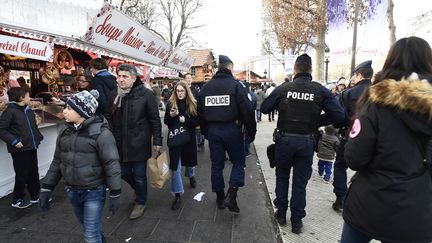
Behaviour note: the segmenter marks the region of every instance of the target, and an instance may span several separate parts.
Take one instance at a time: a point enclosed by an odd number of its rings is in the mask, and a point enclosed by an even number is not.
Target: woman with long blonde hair
[[[185,176],[189,178],[191,187],[196,188],[195,167],[197,164],[197,153],[195,128],[198,124],[197,107],[197,103],[187,83],[183,81],[179,81],[174,87],[173,92],[167,104],[164,121],[170,132],[179,127],[185,127],[189,136],[189,141],[185,144],[173,147],[169,147],[170,167],[172,171],[172,193],[176,196],[171,206],[172,210],[176,210],[180,208],[181,204],[181,195],[184,191],[181,174],[182,166],[186,166]]]

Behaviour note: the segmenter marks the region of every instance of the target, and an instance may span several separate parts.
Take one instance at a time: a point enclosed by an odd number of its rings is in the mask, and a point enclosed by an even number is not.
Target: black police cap
[[[233,63],[229,57],[224,55],[219,55],[219,63],[221,64],[225,63],[229,63],[233,64]]]
[[[359,64],[355,67],[354,72],[355,74],[359,69],[368,68],[373,68],[371,67],[372,63],[372,60],[368,60],[368,61],[363,62]]]
[[[295,64],[301,63],[306,64],[312,66],[312,61],[310,56],[306,54],[301,54],[303,55],[298,56],[295,62]]]

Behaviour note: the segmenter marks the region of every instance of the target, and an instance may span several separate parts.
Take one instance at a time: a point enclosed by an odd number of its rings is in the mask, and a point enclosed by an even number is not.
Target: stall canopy
[[[99,12],[74,5],[69,6],[64,2],[61,4],[55,3],[61,13],[66,13],[63,9],[70,7],[73,16],[65,17],[58,14],[59,21],[59,25],[66,25],[68,21],[73,28],[70,31],[66,26],[60,31],[58,26],[44,26],[32,25],[31,19],[29,24],[8,13],[8,6],[13,9],[18,16],[27,16],[31,15],[40,18],[41,13],[35,14],[34,1],[28,0],[5,1],[6,6],[1,8],[0,13],[0,30],[15,35],[81,50],[88,51],[101,55],[109,56],[117,59],[144,64],[148,64],[166,67],[182,71],[188,71],[194,60],[180,49],[174,49],[165,41],[154,34],[114,7],[105,2]],[[44,19],[38,19],[32,21],[46,23],[46,25],[51,22]],[[56,11],[52,9],[50,18],[55,20]],[[52,1],[41,1],[40,6],[45,4]],[[54,8],[51,4],[48,8]],[[77,22],[82,24],[76,26]]]

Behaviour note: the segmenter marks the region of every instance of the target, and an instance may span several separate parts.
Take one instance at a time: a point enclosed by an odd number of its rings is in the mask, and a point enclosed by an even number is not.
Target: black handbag
[[[178,123],[173,126],[173,127],[169,129],[167,139],[167,144],[169,148],[177,147],[180,146],[184,145],[190,142],[190,135],[188,130],[185,125],[184,125],[179,122]]]

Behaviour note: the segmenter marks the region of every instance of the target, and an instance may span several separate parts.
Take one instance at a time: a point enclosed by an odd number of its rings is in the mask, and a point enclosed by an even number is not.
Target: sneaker
[[[129,217],[129,219],[136,219],[142,216],[144,212],[146,206],[144,205],[139,204],[135,204],[133,209]]]
[[[323,176],[325,177],[323,179],[326,184],[328,184],[330,181],[330,177]]]
[[[19,199],[14,199],[12,202],[11,206],[13,207],[22,209],[30,207],[32,204],[29,200]]]
[[[35,196],[34,196],[30,198],[30,203],[34,204],[38,204],[39,202],[39,195]]]

